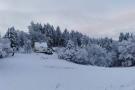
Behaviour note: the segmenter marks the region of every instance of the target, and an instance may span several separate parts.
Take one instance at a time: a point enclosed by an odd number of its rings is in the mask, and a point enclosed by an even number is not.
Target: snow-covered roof
[[[38,42],[35,42],[35,46],[36,48],[40,47],[47,48],[48,47],[46,42],[40,42],[42,43]]]

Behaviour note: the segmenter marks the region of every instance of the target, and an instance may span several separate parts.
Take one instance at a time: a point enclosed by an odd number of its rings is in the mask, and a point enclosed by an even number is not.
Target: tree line
[[[101,38],[95,39],[97,38],[92,38],[77,31],[73,30],[69,31],[68,29],[62,30],[61,29],[59,26],[55,27],[54,26],[49,24],[49,23],[42,25],[41,23],[37,23],[31,22],[31,23],[28,27],[29,32],[27,33],[23,31],[17,30],[13,27],[8,28],[7,32],[6,33],[2,38],[7,38],[9,39],[11,43],[11,47],[15,49],[16,52],[22,51],[26,53],[30,53],[33,50],[35,42],[47,42],[49,48],[57,47],[58,49],[55,51],[58,53],[58,57],[61,59],[65,59],[65,60],[80,64],[94,65],[99,66],[111,67],[122,66],[134,66],[135,64],[135,37],[133,33],[120,33],[119,38],[119,40],[113,40],[112,38],[104,37],[106,38]]]

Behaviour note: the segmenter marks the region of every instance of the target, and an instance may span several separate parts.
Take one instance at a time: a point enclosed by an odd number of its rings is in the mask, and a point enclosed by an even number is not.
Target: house
[[[34,49],[35,52],[38,53],[53,54],[51,49],[49,48],[48,47],[47,42],[35,42]]]
[[[34,49],[35,52],[41,52],[46,51],[48,47],[46,42],[35,42]]]

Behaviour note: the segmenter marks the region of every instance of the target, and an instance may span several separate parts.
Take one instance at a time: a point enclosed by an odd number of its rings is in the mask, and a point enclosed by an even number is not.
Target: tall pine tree
[[[4,37],[9,39],[11,43],[10,47],[11,45],[11,48],[13,48],[17,49],[18,47],[17,37],[17,33],[14,27],[10,27],[12,28],[9,28]]]

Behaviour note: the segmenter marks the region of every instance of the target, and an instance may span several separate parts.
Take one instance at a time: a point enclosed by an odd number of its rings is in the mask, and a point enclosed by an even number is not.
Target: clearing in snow
[[[63,60],[59,60],[55,54],[52,56],[41,54],[31,53],[33,54],[17,54],[13,57],[6,58],[0,60],[0,90],[134,90],[135,88],[135,69],[134,67],[130,68],[106,68],[91,66],[85,66],[71,63]]]

